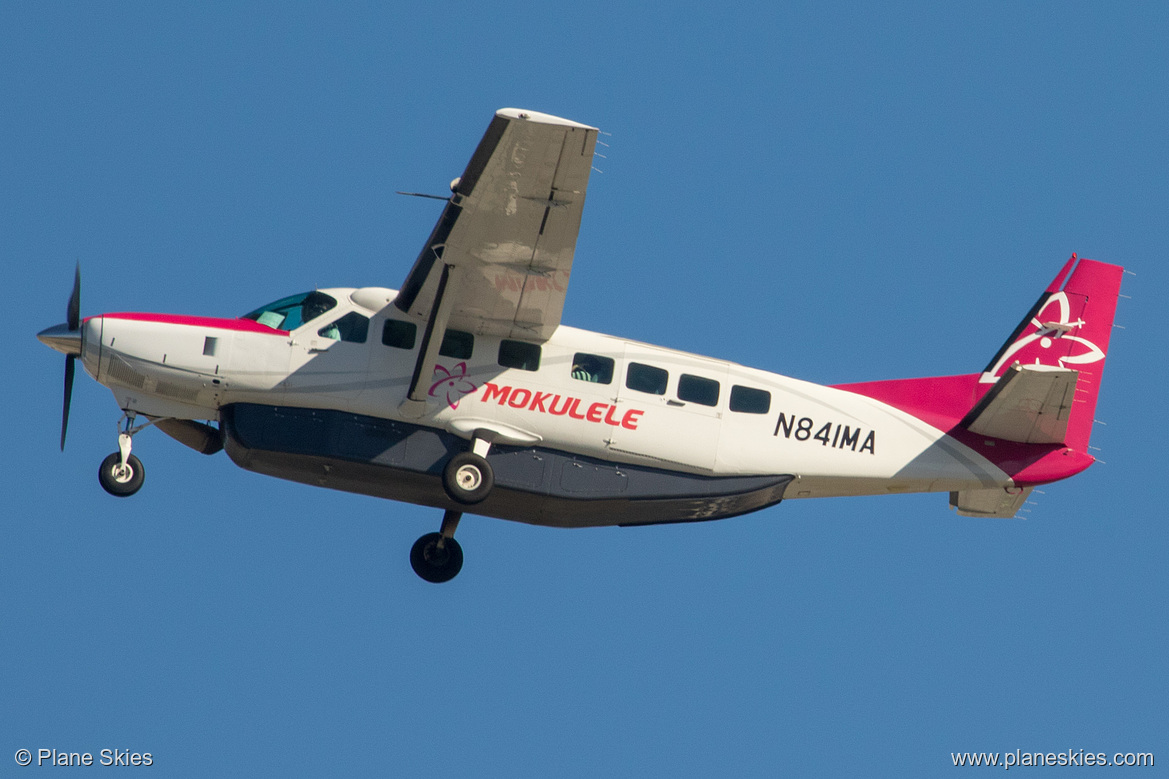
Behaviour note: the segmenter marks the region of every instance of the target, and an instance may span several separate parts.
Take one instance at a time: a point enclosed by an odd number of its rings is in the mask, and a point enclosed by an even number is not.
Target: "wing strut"
[[[434,302],[431,308],[405,401],[399,406],[399,411],[405,416],[418,419],[425,414],[427,394],[422,385],[423,380],[429,381],[433,374],[433,368],[428,372],[426,368],[434,365],[445,333],[450,314],[453,286],[451,282],[451,274],[452,266],[444,264],[439,279]]]

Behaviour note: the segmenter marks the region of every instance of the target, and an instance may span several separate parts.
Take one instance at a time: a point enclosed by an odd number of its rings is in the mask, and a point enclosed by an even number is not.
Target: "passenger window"
[[[573,358],[571,376],[575,379],[592,383],[611,384],[615,365],[615,361],[607,357],[583,353],[576,353]]]
[[[383,328],[382,339],[383,344],[391,347],[408,350],[413,348],[415,344],[417,328],[415,323],[390,319],[385,321]]]
[[[498,356],[498,364],[504,367],[513,368],[529,371],[537,371],[540,363],[541,349],[539,345],[505,339],[501,341]]]
[[[363,343],[367,340],[369,319],[364,316],[355,312],[350,312],[334,322],[320,329],[318,335],[335,340],[358,343]]]
[[[720,390],[719,382],[706,378],[684,374],[679,379],[677,395],[680,400],[708,406],[717,406]]]
[[[755,414],[768,414],[770,407],[770,401],[771,397],[768,391],[742,386],[734,385],[731,391],[729,405],[731,411],[735,412]]]
[[[668,371],[641,363],[630,363],[627,370],[626,387],[634,390],[651,394],[664,395],[668,380]]]
[[[440,355],[457,359],[470,359],[473,350],[474,336],[467,332],[448,329],[445,333],[439,352]]]

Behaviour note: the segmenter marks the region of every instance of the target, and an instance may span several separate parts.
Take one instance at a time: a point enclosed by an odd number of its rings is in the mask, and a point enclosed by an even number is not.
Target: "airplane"
[[[1072,255],[985,368],[978,373],[824,386],[720,360],[560,324],[599,129],[540,112],[508,108],[496,112],[462,175],[452,181],[442,214],[400,288],[325,288],[284,297],[235,319],[121,311],[80,318],[80,269],[76,271],[65,323],[39,332],[38,339],[66,356],[61,443],[64,447],[76,359],[91,377],[111,390],[120,409],[118,448],[100,464],[99,483],[111,496],[130,497],[144,484],[143,464],[131,450],[135,434],[151,426],[205,455],[223,451],[241,468],[283,479],[442,509],[440,529],[420,537],[409,553],[413,570],[426,582],[448,582],[460,572],[464,554],[454,535],[463,512],[550,527],[627,526],[723,519],[795,499],[933,492],[948,493],[950,507],[963,517],[1014,517],[1035,487],[1079,474],[1095,461],[1088,448],[1123,268]]]

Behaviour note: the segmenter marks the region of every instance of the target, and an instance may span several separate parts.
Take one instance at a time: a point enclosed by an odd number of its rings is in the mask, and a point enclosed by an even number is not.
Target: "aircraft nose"
[[[57,351],[67,355],[81,355],[82,335],[80,329],[70,329],[68,324],[63,323],[43,330],[37,334],[38,340]]]

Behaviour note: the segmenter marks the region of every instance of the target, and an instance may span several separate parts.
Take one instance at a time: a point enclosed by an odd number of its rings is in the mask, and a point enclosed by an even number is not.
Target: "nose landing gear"
[[[145,474],[141,461],[131,453],[131,441],[134,434],[153,423],[149,422],[134,427],[135,415],[128,412],[124,416],[125,428],[118,436],[119,451],[112,453],[104,459],[99,469],[99,481],[104,490],[111,495],[118,497],[128,497],[136,493],[143,486]]]

